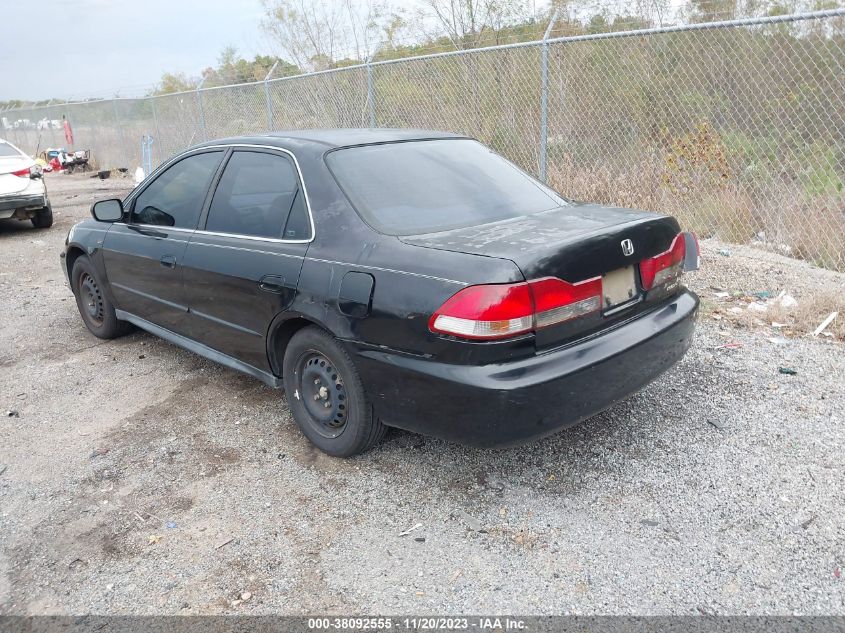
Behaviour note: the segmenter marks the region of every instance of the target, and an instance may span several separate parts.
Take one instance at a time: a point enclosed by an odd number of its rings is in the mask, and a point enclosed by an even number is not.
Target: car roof
[[[336,148],[360,145],[396,142],[414,140],[450,138],[467,138],[461,135],[440,131],[417,129],[376,128],[337,128],[333,129],[312,129],[276,131],[262,135],[234,137],[212,141],[202,146],[210,145],[240,143],[261,143],[285,148],[292,142],[299,144],[303,142],[324,146],[326,148]]]

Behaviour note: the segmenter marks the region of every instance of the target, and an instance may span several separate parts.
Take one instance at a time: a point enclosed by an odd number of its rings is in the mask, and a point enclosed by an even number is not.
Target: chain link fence
[[[65,115],[73,126],[76,148],[89,148],[102,168],[139,166],[142,135],[152,135],[154,165],[190,145],[213,138],[285,129],[320,127],[409,127],[445,130],[473,135],[571,198],[668,212],[703,237],[716,236],[725,241],[756,244],[830,268],[845,270],[845,8],[804,14],[571,37],[372,63],[287,78],[147,98],[94,101],[3,112],[5,137],[31,153],[65,144],[59,121]]]

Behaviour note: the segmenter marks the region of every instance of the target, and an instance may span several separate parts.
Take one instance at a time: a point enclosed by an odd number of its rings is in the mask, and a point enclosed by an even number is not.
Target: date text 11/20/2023
[[[489,617],[407,617],[403,618],[377,617],[358,617],[308,618],[308,630],[388,630],[395,629],[418,630],[460,630],[521,631],[526,630],[525,622],[517,618],[493,616]]]

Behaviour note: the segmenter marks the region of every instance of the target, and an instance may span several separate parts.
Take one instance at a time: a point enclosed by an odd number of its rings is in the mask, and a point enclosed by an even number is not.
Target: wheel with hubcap
[[[296,333],[286,348],[283,364],[283,378],[288,401],[294,418],[302,431],[318,448],[331,455],[346,457],[366,451],[382,439],[386,429],[374,416],[357,371],[348,355],[333,336],[316,326],[309,326]]]
[[[106,295],[96,272],[88,258],[81,255],[74,263],[71,275],[71,283],[79,311],[86,326],[95,336],[105,339],[112,339],[127,333],[131,328],[131,324],[117,319],[114,308]]]

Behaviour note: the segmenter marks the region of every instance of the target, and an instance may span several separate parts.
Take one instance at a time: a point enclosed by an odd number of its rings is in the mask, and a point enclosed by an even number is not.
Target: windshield
[[[9,157],[11,156],[20,158],[21,154],[13,147],[9,144],[5,142],[0,142],[0,157]]]
[[[394,235],[411,235],[484,224],[552,209],[567,204],[564,199],[482,144],[468,139],[442,139],[438,140],[393,143],[350,148],[329,152],[326,160],[337,181],[356,209],[368,223],[381,232]]]

